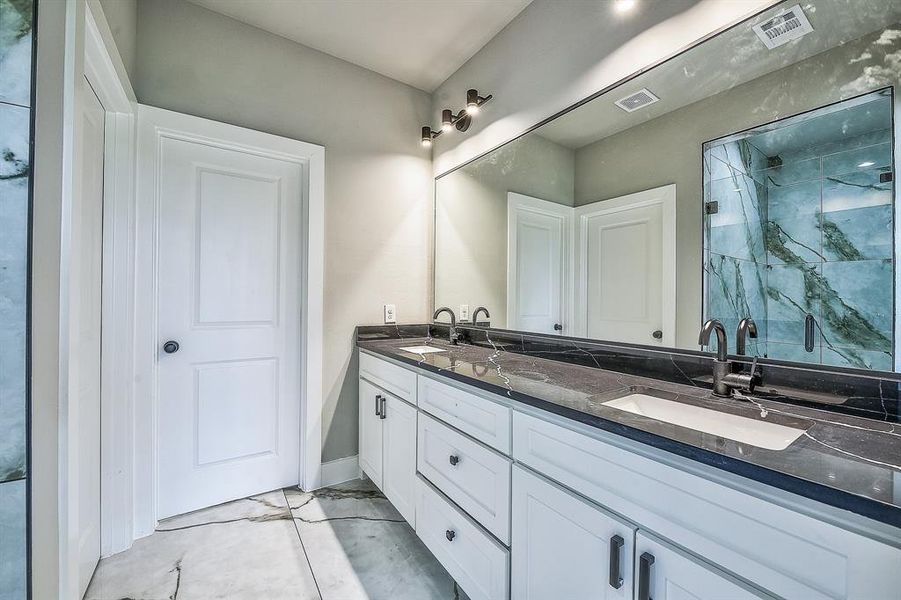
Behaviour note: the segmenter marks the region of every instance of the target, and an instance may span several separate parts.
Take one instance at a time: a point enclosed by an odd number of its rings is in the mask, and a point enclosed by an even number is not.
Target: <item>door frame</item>
[[[304,306],[301,323],[301,365],[300,429],[299,434],[301,453],[297,483],[306,491],[319,488],[321,480],[321,421],[322,391],[325,147],[197,117],[139,104],[137,129],[138,159],[136,180],[137,216],[136,238],[135,383],[135,537],[152,534],[157,524],[158,464],[157,440],[158,406],[158,363],[159,349],[157,291],[157,231],[159,212],[157,173],[160,141],[164,139],[175,139],[276,158],[299,164],[304,171],[302,225],[301,300]],[[150,157],[149,164],[140,164],[141,157]]]
[[[133,542],[132,448],[133,382],[134,266],[134,170],[135,96],[102,11],[95,2],[87,2],[85,14],[85,49],[84,75],[105,109],[101,309],[101,424],[100,428],[101,520],[101,557],[127,549]]]
[[[506,275],[506,312],[508,329],[517,329],[511,322],[511,318],[516,314],[517,300],[512,292],[517,286],[516,261],[517,242],[515,234],[518,213],[525,212],[563,220],[563,236],[561,241],[563,248],[560,269],[563,285],[560,310],[560,318],[563,322],[563,330],[557,335],[572,335],[573,311],[573,279],[572,273],[573,257],[572,229],[573,217],[573,207],[514,192],[507,191],[507,244]]]
[[[657,205],[662,206],[662,223],[663,227],[662,246],[662,289],[663,335],[659,345],[666,347],[675,347],[676,300],[676,184],[669,184],[655,188],[579,206],[574,209],[574,228],[576,241],[575,296],[575,335],[579,337],[587,337],[588,281],[588,267],[586,258],[588,251],[588,221],[593,217],[607,215]]]

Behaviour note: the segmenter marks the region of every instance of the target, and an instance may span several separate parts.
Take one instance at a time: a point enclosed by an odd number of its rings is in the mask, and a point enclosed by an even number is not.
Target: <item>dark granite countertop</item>
[[[430,337],[406,337],[402,339],[372,340],[357,339],[358,347],[558,415],[812,499],[901,528],[901,428],[891,423],[758,398],[723,399],[713,396],[709,389],[520,354],[489,346],[465,344],[455,345]],[[603,402],[637,392],[738,415],[804,429],[805,433],[783,451],[768,450],[604,406]],[[401,346],[430,345],[446,351],[421,355],[405,352]]]

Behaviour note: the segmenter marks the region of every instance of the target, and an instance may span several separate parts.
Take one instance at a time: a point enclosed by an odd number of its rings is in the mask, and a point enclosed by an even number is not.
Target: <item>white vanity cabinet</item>
[[[417,411],[415,407],[377,387],[362,377],[359,382],[359,458],[360,468],[382,491],[388,499],[408,522],[415,527],[415,511]]]
[[[601,600],[736,600],[777,597],[808,600],[898,600],[901,596],[901,538],[897,530],[665,452],[633,440],[584,425],[451,380],[363,353],[361,357],[360,402],[360,466],[415,528],[419,536],[472,600],[545,600],[590,598]]]
[[[723,572],[701,562],[672,546],[642,531],[638,531],[635,540],[635,600],[751,600],[769,597],[755,591]]]
[[[512,500],[512,550],[511,587],[513,600],[533,600],[559,598],[571,600],[630,600],[633,596],[633,556],[635,527],[553,483],[517,465],[513,467]]]

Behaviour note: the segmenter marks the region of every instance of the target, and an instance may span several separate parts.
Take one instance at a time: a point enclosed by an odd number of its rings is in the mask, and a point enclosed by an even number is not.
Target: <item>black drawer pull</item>
[[[610,538],[610,546],[609,551],[610,555],[609,564],[609,585],[615,589],[620,589],[624,582],[621,573],[621,552],[624,545],[624,538],[618,535],[615,535]]]
[[[381,396],[377,394],[375,397],[375,414],[376,416],[380,416],[380,414]]]
[[[637,600],[652,600],[650,596],[650,569],[656,560],[652,554],[646,552],[641,554],[639,561],[639,570],[638,591]]]
[[[382,396],[380,398],[380,403],[379,418],[381,419],[385,419],[386,417],[386,397]]]
[[[445,537],[446,535],[447,540],[452,542],[456,536],[456,535],[455,531],[451,530],[446,530]]]
[[[459,462],[459,457],[455,455],[450,455],[449,458],[449,462],[452,466],[456,466]]]

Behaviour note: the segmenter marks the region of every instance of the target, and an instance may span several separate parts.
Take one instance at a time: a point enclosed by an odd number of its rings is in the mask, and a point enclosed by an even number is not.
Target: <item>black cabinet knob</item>
[[[459,461],[459,457],[455,455],[450,455],[449,457],[449,461],[452,466],[456,466],[457,465]]]
[[[456,535],[455,531],[451,530],[446,530],[446,531],[445,535],[448,541],[453,541]]]
[[[168,354],[172,354],[177,352],[180,347],[179,343],[173,340],[168,340],[170,341],[165,342],[163,346],[163,351]]]
[[[663,334],[662,330],[656,330],[652,333],[652,337],[655,339],[662,339],[663,335]]]
[[[555,323],[553,327],[555,331],[562,331],[563,329],[563,325],[559,323]]]

